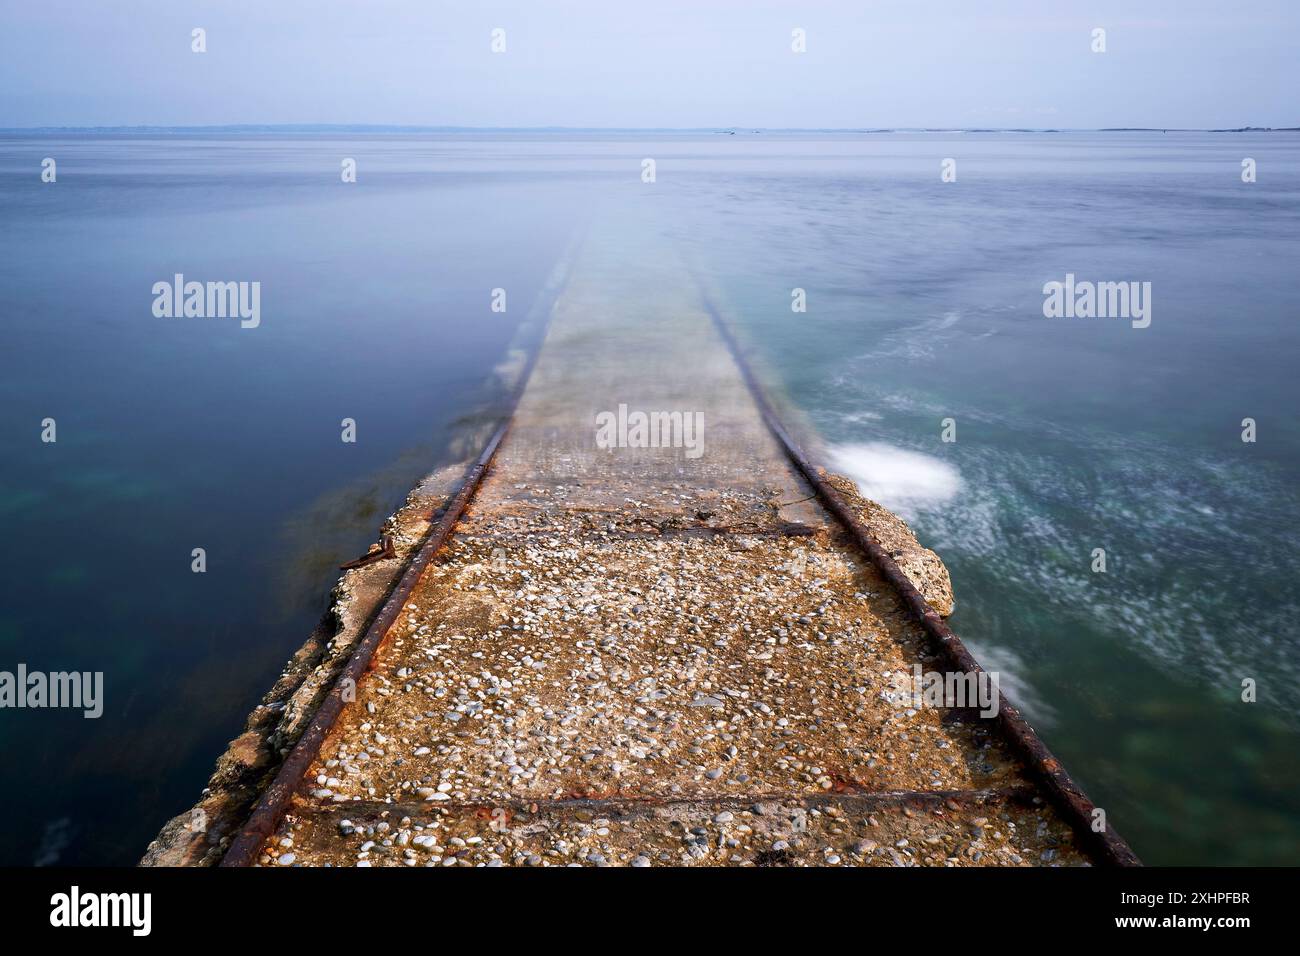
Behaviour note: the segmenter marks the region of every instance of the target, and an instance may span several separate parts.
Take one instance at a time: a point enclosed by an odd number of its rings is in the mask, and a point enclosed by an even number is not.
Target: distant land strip
[[[816,133],[858,134],[927,133],[1038,133],[1149,132],[1175,133],[1190,132],[1226,133],[1249,133],[1300,132],[1300,127],[1174,128],[1144,127],[1085,128],[954,127],[820,128],[704,127],[574,127],[560,126],[512,127],[433,126],[374,124],[235,124],[229,125],[161,126],[152,125],[0,127],[0,134],[92,133],[96,134],[309,133],[593,133],[601,134],[646,133],[730,134],[745,133],[809,134]]]

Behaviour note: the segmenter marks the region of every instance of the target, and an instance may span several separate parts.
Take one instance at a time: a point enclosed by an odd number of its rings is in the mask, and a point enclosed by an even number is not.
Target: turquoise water
[[[1300,730],[1290,696],[1300,677],[1296,562],[1300,531],[1300,389],[1295,372],[1300,336],[1300,135],[1129,134],[846,136],[812,151],[801,141],[753,149],[743,177],[720,170],[682,185],[681,239],[720,288],[773,381],[827,440],[829,462],[907,518],[950,567],[958,600],[952,622],[1074,774],[1148,863],[1300,863]],[[1124,319],[1044,319],[1042,286],[1069,272],[1081,279],[1152,282],[1152,323],[1140,330]],[[1240,161],[1248,155],[1266,172],[1252,185],[1240,181]],[[940,158],[958,158],[957,182],[940,182]],[[791,288],[806,289],[807,313],[791,312]],[[1258,441],[1242,443],[1242,418],[1257,421]],[[1092,571],[1095,548],[1106,551],[1106,573]],[[1256,684],[1256,703],[1240,699],[1246,678]],[[942,441],[945,419],[955,422],[956,441]]]
[[[1296,302],[1300,302],[1300,138],[1285,134],[1069,134],[8,136],[0,140],[0,285],[5,309],[0,394],[0,666],[105,671],[105,717],[9,711],[0,714],[4,825],[0,862],[132,863],[164,820],[192,804],[216,756],[324,610],[337,563],[361,553],[419,475],[457,456],[472,425],[501,412],[493,375],[566,245],[597,215],[676,246],[736,320],[770,383],[821,433],[829,461],[907,517],[951,567],[959,607],[951,622],[1148,863],[1295,863],[1300,842],[1300,728],[1287,699],[1300,674],[1293,574],[1300,520]],[[150,287],[179,271],[194,279],[262,281],[262,325],[154,318]],[[1151,281],[1152,324],[1043,318],[1042,285],[1068,273],[1096,281]],[[340,157],[358,158],[358,183],[339,182]],[[58,157],[58,183],[39,182],[42,157]],[[190,573],[191,548],[207,549],[208,573]],[[1258,160],[1258,183],[1240,182],[1242,157]],[[490,311],[490,289],[508,289],[507,313]],[[340,442],[341,418],[358,421],[358,442]],[[58,443],[39,441],[44,417],[58,420]],[[1242,418],[1258,421],[1258,442],[1240,442]],[[940,160],[957,159],[957,182],[940,182]],[[640,182],[642,158],[657,159],[656,183]],[[807,312],[790,311],[794,287],[807,290]],[[1258,702],[1240,701],[1244,678],[1257,681]],[[1107,572],[1091,571],[1093,549],[1106,549]],[[941,421],[952,418],[958,440],[942,442]]]

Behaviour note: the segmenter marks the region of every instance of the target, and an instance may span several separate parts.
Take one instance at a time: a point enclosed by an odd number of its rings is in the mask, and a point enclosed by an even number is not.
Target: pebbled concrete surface
[[[956,709],[908,706],[912,668],[937,669],[918,629],[892,592],[838,530],[768,432],[684,270],[666,250],[626,249],[615,236],[592,236],[556,306],[552,327],[498,458],[449,544],[425,574],[329,740],[261,860],[266,865],[695,864],[724,865],[995,865],[1084,863],[1067,828],[1041,802],[988,723]],[[704,415],[702,455],[683,447],[597,448],[597,415],[619,408]],[[946,571],[897,518],[835,481],[889,548],[915,553],[922,591],[952,605]]]

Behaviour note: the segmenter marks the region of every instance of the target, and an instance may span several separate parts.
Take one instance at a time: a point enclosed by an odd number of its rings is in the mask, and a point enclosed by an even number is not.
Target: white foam
[[[972,654],[984,669],[998,675],[999,690],[1015,706],[1022,710],[1040,728],[1055,725],[1057,718],[1056,712],[1027,680],[1023,675],[1029,670],[1020,657],[1008,648],[982,645],[966,638],[965,642]]]
[[[832,468],[855,481],[863,495],[906,517],[911,517],[918,510],[947,502],[956,497],[962,486],[960,474],[955,467],[938,458],[883,443],[875,443],[831,446],[828,457]]]
[[[854,412],[846,413],[843,417],[844,422],[850,424],[858,424],[868,421],[879,421],[883,419],[882,415],[876,412],[863,410]]]

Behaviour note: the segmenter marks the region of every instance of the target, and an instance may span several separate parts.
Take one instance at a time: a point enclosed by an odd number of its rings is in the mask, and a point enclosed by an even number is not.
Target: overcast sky
[[[520,2],[405,0],[0,0],[0,127],[78,125],[194,125],[248,123],[347,123],[480,126],[697,127],[970,127],[1199,127],[1300,125],[1300,0],[906,0],[524,0]],[[191,53],[191,29],[206,29],[207,53]],[[791,52],[793,29],[806,30],[807,53]],[[1092,30],[1106,29],[1106,53],[1092,53]],[[491,52],[492,29],[505,30],[506,52]]]

